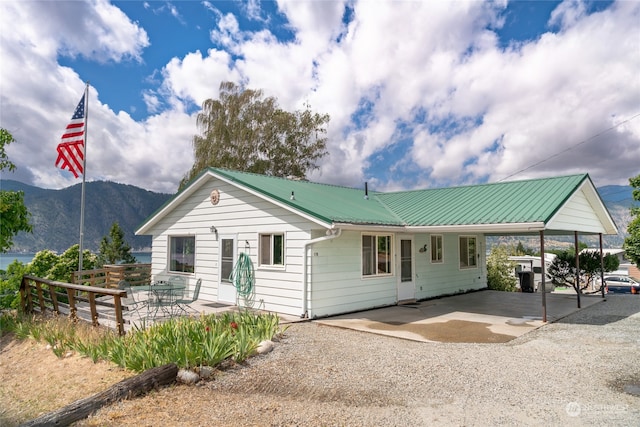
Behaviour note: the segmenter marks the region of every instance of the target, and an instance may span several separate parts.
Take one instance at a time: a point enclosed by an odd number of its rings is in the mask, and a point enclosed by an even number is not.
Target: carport
[[[542,322],[548,322],[548,308],[547,299],[549,295],[546,291],[545,244],[545,235],[574,235],[575,261],[577,267],[576,286],[579,282],[579,235],[599,235],[599,241],[601,272],[601,282],[604,283],[603,240],[603,234],[617,234],[618,230],[611,216],[588,175],[585,175],[572,191],[566,194],[566,190],[544,194],[536,194],[530,200],[532,210],[535,205],[542,207],[546,206],[545,212],[541,214],[536,224],[530,224],[521,232],[497,233],[501,235],[530,235],[538,231],[541,250],[540,259],[542,270],[541,296],[542,312]],[[580,293],[576,293],[577,308],[582,308],[583,302]],[[604,298],[604,286],[601,290],[601,298]],[[552,316],[551,321],[556,320]],[[486,235],[496,235],[492,233]]]
[[[571,291],[567,293],[546,293],[545,236],[573,236],[576,250],[576,263],[579,267],[578,239],[580,235],[599,235],[601,265],[603,264],[602,235],[617,234],[617,228],[589,176],[585,174],[564,177],[495,184],[473,187],[458,187],[423,193],[418,200],[415,196],[406,211],[400,211],[407,221],[406,232],[433,233],[461,232],[489,236],[539,236],[541,249],[542,283],[538,293],[511,293],[486,290],[331,317],[316,321],[323,324],[423,341],[476,342],[506,342],[551,321],[556,321],[579,309],[604,300],[604,292],[599,296],[582,296]],[[384,195],[386,203],[393,205],[397,195]]]
[[[472,188],[461,187],[446,189],[420,201],[424,207],[428,207],[428,213],[419,212],[414,216],[421,221],[432,225],[424,225],[406,226],[407,231],[430,233],[458,232],[483,234],[487,236],[539,236],[541,251],[542,281],[538,299],[542,310],[539,316],[542,322],[546,322],[548,318],[545,261],[545,237],[551,235],[573,236],[576,250],[576,263],[579,268],[578,251],[578,240],[580,235],[599,235],[601,265],[603,265],[602,235],[617,234],[617,228],[588,174],[577,175],[537,180],[489,184]],[[581,295],[577,294],[577,309],[582,306]],[[604,291],[600,297],[604,298]]]
[[[447,297],[432,299],[411,304],[393,306],[316,320],[319,324],[425,342],[490,343],[508,342],[545,324],[540,315],[540,300],[537,294],[484,290],[475,292]],[[574,294],[564,293],[553,293],[546,296],[549,321],[557,321],[580,309],[576,307]],[[599,296],[589,296],[584,298],[582,306],[586,307],[604,301]]]

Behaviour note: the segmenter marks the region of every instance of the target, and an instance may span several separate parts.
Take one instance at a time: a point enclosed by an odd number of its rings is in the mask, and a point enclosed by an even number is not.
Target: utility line
[[[537,166],[553,158],[560,156],[560,155],[572,150],[577,147],[590,141],[624,124],[629,122],[638,117],[640,117],[640,113],[638,113],[633,116],[618,123],[594,135],[571,146],[550,156],[535,163],[527,167],[509,175],[504,178],[497,181],[497,182],[501,182],[521,173]]]

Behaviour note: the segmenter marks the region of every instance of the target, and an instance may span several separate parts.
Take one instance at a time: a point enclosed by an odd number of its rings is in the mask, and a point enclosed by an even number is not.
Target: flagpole
[[[83,140],[84,148],[82,181],[81,194],[80,230],[79,237],[79,265],[78,270],[80,274],[79,278],[82,279],[83,263],[83,250],[84,228],[85,193],[86,171],[87,145],[88,119],[89,101],[88,103],[89,82],[87,81],[85,89],[84,100],[85,117],[84,120],[84,131]]]

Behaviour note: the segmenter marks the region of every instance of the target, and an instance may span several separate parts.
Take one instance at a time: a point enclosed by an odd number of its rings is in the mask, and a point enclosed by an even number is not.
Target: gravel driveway
[[[122,402],[104,409],[81,424],[86,425],[170,425],[373,426],[495,425],[542,426],[569,425],[640,426],[640,397],[624,391],[640,393],[640,299],[636,296],[610,296],[606,301],[582,310],[554,324],[549,324],[507,343],[483,344],[424,343],[320,325],[314,322],[293,324],[271,354],[254,358],[245,366],[224,371],[214,380],[195,387],[179,386],[161,390],[145,398]]]

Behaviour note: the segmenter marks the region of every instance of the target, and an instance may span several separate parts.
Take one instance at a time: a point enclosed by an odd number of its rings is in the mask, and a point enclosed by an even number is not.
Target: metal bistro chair
[[[131,313],[135,312],[138,316],[138,320],[143,321],[144,317],[140,314],[142,309],[147,308],[148,301],[145,299],[141,299],[141,291],[146,291],[147,287],[145,286],[133,286],[125,280],[121,280],[118,284],[118,288],[127,291],[127,297],[122,300],[122,304],[127,307],[127,310]]]
[[[191,298],[184,298],[176,300],[176,303],[180,310],[185,313],[189,313],[189,309],[192,313],[197,313],[197,310],[190,306],[190,305],[198,299],[201,286],[202,279],[200,277],[197,281]]]

